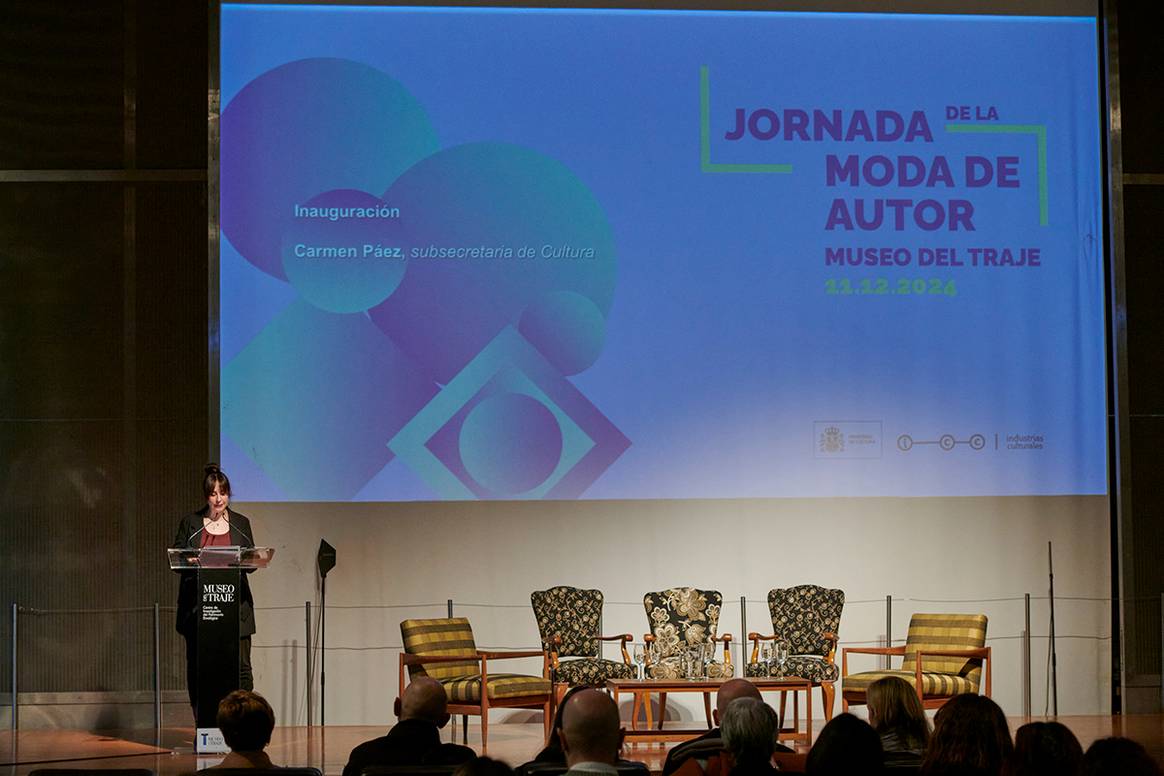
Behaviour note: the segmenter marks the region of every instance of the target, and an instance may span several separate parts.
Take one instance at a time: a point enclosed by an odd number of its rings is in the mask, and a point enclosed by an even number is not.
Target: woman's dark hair
[[[871,725],[878,734],[895,732],[907,749],[925,750],[930,738],[930,729],[924,710],[915,690],[909,683],[899,677],[891,676],[882,678],[869,685],[865,694]]]
[[[1158,764],[1139,743],[1123,737],[1110,737],[1097,740],[1089,747],[1083,758],[1082,775],[1087,776],[1160,776],[1161,770]]]
[[[1062,723],[1053,722],[1034,722],[1023,725],[1015,732],[1014,751],[1003,772],[1008,776],[1077,776],[1080,770],[1084,753],[1075,735]]]
[[[209,498],[214,491],[215,485],[219,486],[220,492],[227,496],[231,495],[231,490],[229,478],[219,467],[217,463],[208,463],[204,468],[204,479],[203,484],[204,498]]]
[[[229,694],[219,703],[216,720],[226,743],[233,751],[246,752],[262,751],[269,742],[275,723],[275,717],[272,707],[262,696],[254,692],[245,690],[236,690]]]
[[[967,776],[998,776],[1004,763],[1012,756],[1013,745],[1004,713],[995,702],[984,696],[968,693],[955,696],[940,708],[935,718],[935,728],[922,765],[921,773],[927,776],[937,776],[947,774],[963,774]]]
[[[849,713],[841,713],[825,725],[809,753],[806,762],[806,773],[812,776],[841,776],[875,774],[881,773],[883,756],[880,738],[876,731],[864,721]]]

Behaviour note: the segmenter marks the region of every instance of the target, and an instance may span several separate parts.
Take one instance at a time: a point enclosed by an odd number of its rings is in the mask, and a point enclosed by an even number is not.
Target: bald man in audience
[[[762,700],[760,693],[752,682],[742,678],[736,678],[724,682],[717,692],[716,707],[713,711],[713,719],[716,726],[703,735],[675,746],[669,752],[662,771],[663,776],[669,776],[679,769],[686,760],[697,753],[714,753],[722,737],[720,726],[722,716],[731,702],[740,698],[751,698],[757,700]],[[778,744],[777,751],[792,752],[793,750]]]
[[[596,774],[611,776],[618,773],[616,766],[624,737],[617,705],[605,692],[589,689],[575,693],[566,702],[563,710],[562,727],[559,734],[568,767],[567,776],[587,776]]]
[[[476,756],[472,749],[454,744],[442,744],[439,730],[449,721],[446,692],[439,682],[427,677],[413,679],[396,702],[395,711],[400,721],[384,736],[363,743],[353,749],[343,770],[343,776],[359,776],[361,769],[368,766],[432,765],[459,764]]]

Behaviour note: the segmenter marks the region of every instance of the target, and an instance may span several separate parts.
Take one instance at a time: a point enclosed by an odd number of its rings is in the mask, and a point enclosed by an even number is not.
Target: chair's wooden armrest
[[[414,665],[426,663],[439,663],[475,661],[480,657],[480,653],[477,655],[462,655],[458,656],[446,655],[421,655],[409,653],[401,653],[401,665]],[[543,653],[539,652],[536,654],[540,655]]]
[[[842,649],[842,660],[841,673],[842,679],[848,675],[847,661],[850,653],[860,654],[902,656],[905,654],[905,645],[894,647],[847,647]]]
[[[905,646],[899,646],[897,647],[847,647],[842,650],[843,654],[854,653],[863,654],[901,656],[905,654]]]
[[[477,657],[492,660],[510,658],[542,657],[544,653],[541,650],[535,651],[530,650],[526,651],[493,651],[477,650]]]
[[[838,643],[838,636],[836,633],[829,631],[824,631],[821,635],[825,639],[834,643],[834,645]]]
[[[597,636],[600,641],[619,641],[624,664],[631,665],[632,663],[630,654],[627,649],[627,644],[634,639],[631,633],[620,634],[605,636],[601,635]],[[599,656],[601,658],[601,650]]]
[[[713,639],[713,642],[723,642],[724,646],[724,661],[725,665],[731,665],[731,656],[730,647],[732,639],[732,634],[726,633]]]
[[[981,648],[950,649],[934,650],[929,649],[923,650],[918,650],[917,654],[919,659],[923,656],[962,657],[974,657],[987,659],[990,658],[990,648],[985,647]]]
[[[749,659],[749,663],[757,663],[759,656],[759,641],[768,641],[776,639],[776,634],[770,636],[756,632],[749,632],[746,639],[753,642],[753,648]]]

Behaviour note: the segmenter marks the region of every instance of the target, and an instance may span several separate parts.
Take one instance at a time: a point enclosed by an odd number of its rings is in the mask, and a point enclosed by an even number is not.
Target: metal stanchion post
[[[305,625],[306,683],[306,703],[307,725],[309,729],[313,726],[314,718],[313,678],[312,669],[313,659],[311,617],[312,604],[308,599],[305,603]]]
[[[451,598],[447,600],[447,618],[454,618],[453,601]]]
[[[11,710],[11,729],[14,734],[18,729],[18,658],[17,654],[18,644],[18,606],[15,602],[11,604]]]
[[[155,741],[155,746],[161,748],[162,726],[162,712],[160,640],[160,607],[156,601],[153,606],[153,666]]]
[[[739,662],[742,677],[746,674],[747,664],[745,658],[745,648],[748,631],[747,626],[746,603],[746,596],[740,596],[741,618],[741,630],[739,654]]]
[[[886,619],[885,642],[886,649],[893,647],[892,638],[892,595],[886,595]],[[889,669],[891,664],[890,656],[887,655],[883,657],[883,669]]]
[[[1024,646],[1024,717],[1030,718],[1032,711],[1031,640],[1031,594],[1025,593],[1025,615],[1023,636]]]

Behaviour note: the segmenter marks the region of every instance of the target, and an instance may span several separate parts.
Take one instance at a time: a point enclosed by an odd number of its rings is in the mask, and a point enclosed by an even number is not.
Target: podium
[[[168,549],[170,569],[197,574],[198,606],[196,613],[197,643],[196,731],[195,748],[198,752],[229,752],[216,723],[217,707],[222,698],[239,688],[239,662],[241,574],[248,570],[267,568],[274,553],[274,548],[229,546],[194,549]]]

